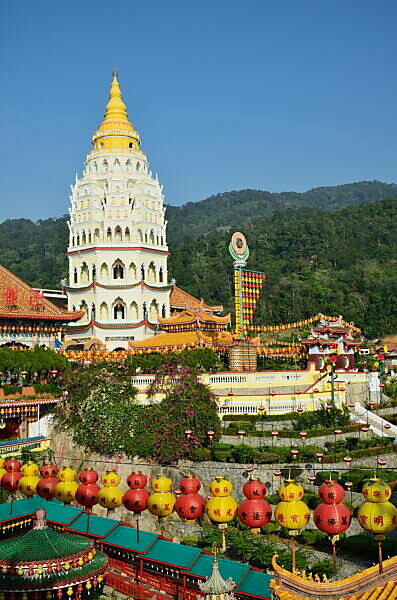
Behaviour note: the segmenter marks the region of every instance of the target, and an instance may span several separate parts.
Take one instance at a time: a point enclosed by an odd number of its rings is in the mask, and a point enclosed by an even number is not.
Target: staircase
[[[360,403],[356,403],[353,408],[349,408],[352,422],[361,423],[364,425],[369,425],[375,434],[380,437],[391,437],[396,438],[395,444],[397,441],[397,426],[371,411],[363,407]],[[390,428],[385,429],[385,425],[390,425]]]

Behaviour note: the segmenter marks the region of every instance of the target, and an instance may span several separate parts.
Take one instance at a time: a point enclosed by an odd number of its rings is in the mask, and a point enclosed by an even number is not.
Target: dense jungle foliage
[[[231,260],[227,250],[231,234],[237,227],[246,234],[251,251],[248,268],[266,271],[267,278],[255,316],[257,324],[274,324],[302,319],[320,312],[343,316],[363,328],[369,338],[397,331],[397,312],[395,300],[397,293],[397,242],[396,229],[397,197],[379,200],[387,194],[397,194],[397,185],[378,182],[361,182],[355,184],[310,190],[303,194],[292,193],[274,194],[257,190],[244,190],[226,193],[180,207],[167,207],[168,241],[172,253],[170,259],[170,276],[176,278],[178,285],[211,303],[223,303],[227,310],[231,310],[233,301]],[[24,219],[8,220],[0,224],[1,263],[28,283],[38,287],[58,287],[67,270],[65,252],[68,235],[66,217],[35,222]]]

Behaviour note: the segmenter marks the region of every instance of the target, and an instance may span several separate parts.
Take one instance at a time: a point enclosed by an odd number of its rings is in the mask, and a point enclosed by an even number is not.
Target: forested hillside
[[[275,213],[243,228],[251,250],[248,267],[268,273],[256,314],[256,322],[263,324],[290,322],[321,312],[334,315],[342,314],[347,320],[353,320],[371,337],[397,330],[397,238],[396,234],[397,212],[397,196],[374,203],[326,213],[307,208],[293,209]],[[228,255],[227,248],[233,228],[228,231],[211,233],[197,240],[176,245],[170,260],[171,270],[181,288],[186,286],[192,294],[205,297],[208,302],[223,302],[228,309],[232,308],[232,261]]]
[[[328,211],[372,202],[391,196],[397,195],[397,185],[374,181],[363,181],[358,183],[337,186],[316,188],[303,193],[290,192],[280,193],[272,193],[265,191],[251,189],[227,192],[213,196],[199,202],[192,202],[180,207],[167,206],[168,232],[169,239],[173,243],[185,240],[194,240],[216,229],[221,231],[229,228],[238,229],[247,224],[255,222],[258,217],[267,216],[277,211],[306,206]]]
[[[256,315],[256,322],[266,324],[294,321],[317,313],[342,314],[346,319],[355,321],[371,337],[397,331],[397,311],[395,299],[397,295],[397,197],[374,202],[374,198],[384,190],[397,189],[396,185],[363,182],[336,188],[320,188],[303,194],[269,195],[282,197],[282,209],[274,210],[277,203],[268,201],[267,214],[258,219],[258,207],[267,193],[249,190],[224,194],[180,209],[168,207],[170,259],[170,273],[180,286],[212,303],[222,302],[228,310],[232,308],[232,262],[227,250],[231,234],[237,227],[246,234],[251,251],[248,267],[265,271],[268,275]],[[66,217],[35,222],[24,219],[8,220],[0,224],[0,262],[31,285],[39,287],[58,287],[67,270],[65,252],[68,235]],[[242,206],[237,220],[228,217],[235,206]],[[360,204],[360,205],[336,210],[338,204]],[[304,196],[306,206],[294,204],[295,200]],[[285,204],[290,195],[291,204]]]

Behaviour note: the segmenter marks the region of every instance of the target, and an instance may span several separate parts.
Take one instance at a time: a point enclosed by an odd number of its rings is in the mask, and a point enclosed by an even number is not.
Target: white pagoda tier
[[[169,317],[170,288],[168,284],[166,226],[162,187],[150,172],[147,158],[140,148],[140,136],[129,120],[116,74],[114,74],[104,120],[92,137],[93,149],[88,153],[83,174],[72,187],[69,229],[68,259],[69,263],[69,282],[66,286],[69,310],[84,310],[84,316],[68,328],[67,339],[82,343],[92,339],[100,340],[108,349],[127,348],[129,340],[139,340],[152,335],[157,327],[157,317]]]

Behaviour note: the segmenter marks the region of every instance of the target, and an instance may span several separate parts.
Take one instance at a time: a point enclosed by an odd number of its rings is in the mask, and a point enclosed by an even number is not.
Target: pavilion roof
[[[212,338],[199,330],[194,331],[172,332],[163,332],[158,335],[138,341],[129,341],[129,348],[149,348],[153,349],[160,348],[190,346],[209,345],[213,344]]]
[[[167,318],[158,317],[158,321],[161,327],[164,328],[171,326],[183,325],[196,323],[225,325],[230,324],[231,320],[230,314],[223,316],[219,316],[210,314],[201,308],[196,309],[187,309],[180,313],[175,314]]]
[[[82,317],[84,313],[81,311],[69,311],[63,310],[54,305],[53,303],[20,279],[0,264],[0,318],[34,319],[56,321],[61,322],[76,321]]]
[[[171,288],[170,299],[170,305],[171,309],[183,310],[186,309],[197,309],[201,307],[204,311],[211,312],[220,312],[224,310],[222,305],[211,306],[204,303],[203,299],[198,299],[189,293],[175,285]]]

